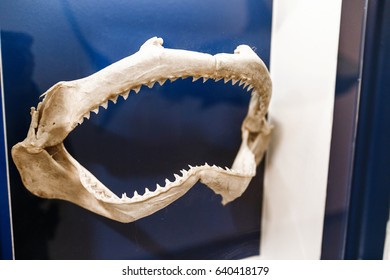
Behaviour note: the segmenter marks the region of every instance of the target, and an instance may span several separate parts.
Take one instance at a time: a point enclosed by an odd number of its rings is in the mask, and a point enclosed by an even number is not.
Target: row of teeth
[[[216,82],[223,79],[225,84],[231,81],[233,86],[239,81],[239,86],[243,86],[248,92],[253,89],[253,85],[250,84],[251,78],[242,77],[238,78],[234,76],[228,77],[218,77],[206,76],[204,77],[193,77],[191,82],[194,82],[201,78],[203,79],[204,84],[208,79],[212,79]],[[101,104],[94,108],[88,112],[83,116],[81,118],[77,123],[81,125],[85,119],[89,119],[92,112],[98,115],[99,111],[99,107],[103,107],[104,109],[108,109],[108,101],[112,101],[115,105],[116,104],[119,96],[122,96],[125,101],[128,97],[131,90],[137,93],[141,90],[142,85],[141,85],[134,88],[114,96],[106,100]],[[152,80],[144,85],[152,89],[156,82],[161,86],[169,79],[172,82],[180,78],[185,79],[191,76],[184,76],[182,77],[170,77],[167,79],[159,80]]]
[[[154,197],[169,190],[170,188],[179,186],[180,185],[191,176],[195,175],[198,170],[205,168],[205,167],[215,171],[224,173],[228,175],[232,175],[246,177],[253,177],[255,174],[249,174],[245,175],[242,173],[225,167],[225,169],[215,165],[211,166],[205,163],[205,165],[199,166],[193,166],[189,165],[189,169],[188,171],[184,169],[180,171],[182,175],[174,174],[175,179],[172,183],[169,179],[165,179],[165,186],[163,187],[156,183],[156,188],[154,191],[150,191],[149,188],[145,188],[144,194],[140,195],[136,190],[132,197],[128,197],[126,193],[122,194],[121,198],[112,193],[108,193],[104,188],[100,187],[98,183],[93,181],[84,171],[80,171],[80,178],[82,183],[90,193],[94,194],[97,198],[101,200],[106,202],[117,203],[123,203],[136,202],[143,201],[152,197]]]

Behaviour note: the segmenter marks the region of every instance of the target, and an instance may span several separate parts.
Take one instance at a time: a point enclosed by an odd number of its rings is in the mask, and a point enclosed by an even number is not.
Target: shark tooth
[[[154,84],[155,86],[155,81],[151,82],[146,85],[150,88],[153,88]]]
[[[108,101],[106,101],[99,106],[104,107],[102,108],[107,109],[108,105]]]
[[[127,91],[121,94],[121,96],[122,96],[124,100],[128,100],[127,99],[129,95],[130,91]]]
[[[115,105],[117,103],[118,95],[114,96],[108,100],[112,101]]]
[[[172,183],[169,179],[165,179],[165,187],[166,187],[172,184]]]
[[[141,86],[139,86],[137,87],[132,89],[136,94],[139,93],[139,92],[141,88]]]
[[[149,195],[147,194],[153,193],[147,188],[145,188],[144,196],[145,195]]]
[[[99,110],[99,107],[94,108],[96,109],[91,110],[93,113],[98,114]]]
[[[161,186],[162,185],[157,184],[156,185],[156,191],[161,191],[165,189]]]

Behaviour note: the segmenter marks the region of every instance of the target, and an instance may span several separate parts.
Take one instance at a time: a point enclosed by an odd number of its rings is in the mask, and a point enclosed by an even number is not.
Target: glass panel
[[[252,46],[268,66],[269,56],[272,5],[270,0],[226,1],[123,1],[107,2],[62,0],[25,2],[3,1],[0,11],[2,26],[5,101],[8,138],[8,149],[25,138],[30,121],[29,108],[37,105],[40,95],[58,81],[82,78],[138,50],[142,43],[155,35],[164,38],[165,47],[205,52],[213,54],[223,52],[231,53],[240,43]],[[24,188],[14,165],[11,160],[10,173],[16,259],[167,259],[171,258],[190,259],[236,259],[258,254],[259,250],[261,195],[262,175],[257,176],[242,197],[224,207],[220,203],[220,198],[201,184],[194,186],[190,192],[168,207],[148,217],[129,224],[123,224],[101,217],[68,202],[41,199],[32,195]],[[163,184],[165,178],[171,179],[180,169],[206,162],[223,166],[230,166],[240,143],[240,126],[247,109],[249,95],[237,85],[198,81],[192,84],[189,79],[142,89],[138,95],[132,93],[126,102],[121,101],[96,115],[72,132],[65,144],[71,154],[117,194],[139,188],[152,187],[156,183]]]

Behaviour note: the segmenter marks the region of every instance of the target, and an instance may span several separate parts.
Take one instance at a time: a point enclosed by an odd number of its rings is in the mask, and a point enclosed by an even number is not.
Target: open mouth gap
[[[105,116],[106,112],[105,112],[98,116],[93,116],[90,123],[88,122],[85,129],[75,130],[67,140],[67,147],[69,146],[72,154],[73,154],[72,150],[76,150],[76,154],[82,154],[76,158],[93,173],[101,175],[101,173],[108,172],[98,179],[101,180],[115,193],[124,193],[135,190],[134,196],[125,194],[122,196],[125,201],[128,197],[133,197],[133,199],[143,194],[147,196],[149,192],[152,193],[158,191],[162,192],[168,187],[173,187],[190,176],[192,171],[194,172],[203,166],[213,169],[218,172],[222,172],[228,175],[241,175],[237,172],[228,168],[221,168],[215,165],[210,167],[206,162],[217,164],[229,162],[228,164],[223,164],[222,166],[226,165],[230,166],[232,157],[236,154],[239,144],[241,135],[240,132],[240,125],[245,115],[248,101],[250,95],[242,90],[242,88],[250,92],[253,88],[246,79],[239,80],[235,78],[219,78],[215,79],[211,78],[195,77],[179,77],[182,79],[190,78],[195,84],[195,89],[200,86],[201,88],[204,87],[201,82],[205,83],[209,78],[211,81],[206,83],[207,86],[222,92],[232,104],[236,105],[237,99],[232,102],[231,95],[232,93],[241,96],[245,94],[242,104],[240,107],[240,116],[236,118],[236,124],[228,124],[234,126],[234,130],[237,135],[235,146],[234,148],[230,147],[230,149],[221,149],[218,156],[213,157],[212,153],[210,157],[206,155],[201,163],[200,160],[200,156],[194,163],[190,154],[184,155],[186,162],[184,165],[180,164],[166,164],[156,160],[164,165],[163,171],[155,170],[152,171],[152,176],[148,177],[150,170],[147,162],[148,160],[153,161],[147,155],[143,156],[139,153],[134,157],[129,157],[129,159],[121,160],[123,158],[123,154],[132,154],[130,153],[121,153],[121,156],[118,156],[118,162],[124,162],[124,165],[131,165],[126,167],[121,166],[117,169],[110,164],[94,165],[93,161],[97,157],[96,152],[102,153],[101,159],[105,157],[113,157],[112,153],[112,149],[107,149],[106,145],[113,145],[109,143],[112,142],[109,138],[103,139],[105,141],[98,141],[102,134],[99,133],[99,126],[94,126],[96,122],[103,121],[99,118]],[[118,100],[119,96],[122,96],[124,100],[128,99],[130,91],[130,96],[134,96],[133,100],[128,100],[125,102],[137,102],[137,98],[141,96],[149,95],[153,94],[161,96],[166,93],[168,95],[163,97],[166,101],[170,92],[164,92],[162,93],[153,91],[162,91],[166,88],[170,89],[171,85],[163,87],[162,86],[166,80],[164,81],[158,81],[147,83],[146,85],[138,86],[128,91],[109,98],[101,103],[98,107],[93,108],[90,112],[85,113],[82,119],[79,123],[83,123],[83,120],[91,118],[91,112],[98,114],[100,107],[107,109],[109,101],[111,101],[118,106],[122,106],[123,100]],[[86,179],[83,183],[84,186],[91,191],[98,192],[102,197],[99,198],[111,197],[109,195],[104,195],[104,193],[97,183],[95,184],[94,179],[90,177],[87,172],[80,175]],[[95,154],[90,152],[90,145],[87,143],[78,143],[84,139],[90,139],[90,137],[85,137],[83,132],[86,128],[86,135],[91,133],[95,135],[97,139],[93,139],[93,143],[98,143]],[[108,174],[117,172],[122,173],[119,177],[126,177],[126,179],[131,179],[130,184],[129,184],[128,180],[123,180],[112,179],[112,174]],[[127,146],[132,145],[138,147],[140,142],[127,142],[123,141],[122,144]],[[153,186],[157,182],[162,182],[163,188],[158,184],[154,187],[137,187],[141,185]],[[178,172],[164,180],[163,173],[168,174],[172,174],[177,171]],[[173,84],[186,83],[188,83],[188,80],[184,81],[179,81]],[[209,96],[216,93],[200,93],[203,95]],[[146,158],[146,162],[139,161],[139,158]],[[214,88],[212,85],[213,81],[218,82]],[[171,82],[173,82],[179,78],[170,78]],[[200,164],[194,167],[188,166],[192,162],[193,165]],[[169,108],[161,108],[162,111],[171,109]],[[142,86],[147,87],[140,92]],[[141,150],[146,150],[146,147],[141,147]],[[223,159],[217,159],[222,155]],[[210,119],[214,117],[209,114]],[[172,131],[168,131],[167,134],[172,133]],[[186,96],[193,97],[192,95],[184,95]],[[225,151],[231,152],[228,155]],[[229,92],[224,92],[227,88]],[[156,96],[154,96],[149,99],[156,98]],[[136,167],[134,172],[132,167]],[[184,87],[187,91],[188,86]],[[230,85],[223,85],[223,83],[228,84]],[[196,140],[192,143],[195,145]],[[155,142],[159,142],[158,138]],[[117,175],[113,174],[117,179]],[[174,154],[177,151],[173,150]],[[180,165],[180,168],[175,167]],[[128,120],[126,124],[130,123]],[[130,149],[123,149],[128,151]],[[157,157],[162,157],[157,155]],[[184,167],[184,169],[179,169]]]

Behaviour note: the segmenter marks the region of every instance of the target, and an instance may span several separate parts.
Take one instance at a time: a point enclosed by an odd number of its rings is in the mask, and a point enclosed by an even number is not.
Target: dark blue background
[[[30,1],[1,1],[0,10],[5,99],[8,139],[8,148],[25,138],[30,119],[29,108],[37,105],[39,95],[56,82],[84,77],[136,51],[144,41],[155,35],[164,38],[164,46],[212,53],[231,52],[240,44],[251,45],[268,66],[271,28],[271,0],[223,1],[71,1]],[[221,198],[199,183],[183,198],[155,214],[130,224],[123,224],[98,216],[68,202],[40,199],[30,194],[22,185],[15,167],[10,161],[10,173],[16,259],[25,259],[198,259],[236,259],[259,253],[261,198],[261,174],[255,178],[243,197],[224,207],[219,203]],[[179,80],[153,89],[143,88],[138,95],[130,95],[127,102],[120,101],[74,130],[65,143],[71,154],[115,192],[119,195],[123,192],[146,187],[153,189],[155,183],[163,184],[165,177],[172,179],[174,173],[187,166],[207,163],[230,166],[240,144],[240,126],[247,109],[249,95],[237,86],[210,81],[206,83]]]

